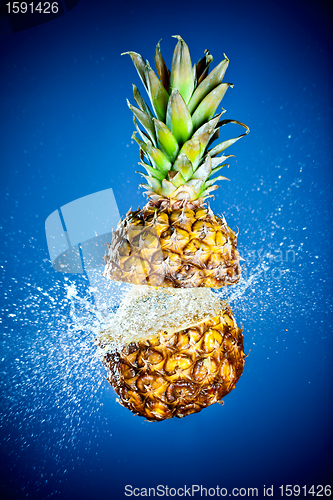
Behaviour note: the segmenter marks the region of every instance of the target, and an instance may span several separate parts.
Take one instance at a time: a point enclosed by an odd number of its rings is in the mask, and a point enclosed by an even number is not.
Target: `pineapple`
[[[229,305],[225,302],[220,301],[210,289],[191,288],[180,290],[142,286],[138,286],[131,290],[117,312],[109,330],[101,332],[97,341],[101,351],[102,359],[108,370],[108,380],[120,397],[120,403],[135,413],[151,421],[158,421],[174,417],[180,418],[199,411],[212,404],[218,402],[234,388],[244,368],[243,335],[236,323]]]
[[[138,106],[128,105],[132,112],[136,130],[132,137],[140,146],[141,165],[147,173],[140,172],[147,182],[141,185],[150,199],[143,209],[129,211],[116,230],[106,252],[104,276],[112,280],[128,282],[133,284],[180,288],[187,287],[209,287],[216,288],[237,283],[240,278],[240,258],[237,248],[237,236],[227,225],[225,219],[214,214],[204,201],[218,186],[213,182],[227,179],[223,176],[214,176],[224,166],[231,155],[217,156],[249,131],[247,126],[235,120],[221,120],[222,113],[214,114],[230,84],[222,82],[229,61],[227,57],[208,73],[212,57],[208,52],[193,68],[188,47],[180,36],[176,36],[178,41],[173,54],[171,72],[167,69],[158,43],[155,53],[155,63],[159,78],[138,53],[128,52],[147,91],[154,114],[143,99],[137,87],[133,85],[134,100]],[[210,146],[219,135],[219,128],[230,123],[235,123],[244,127],[247,131],[238,137],[224,141],[214,147]],[[139,129],[138,120],[144,130]]]
[[[237,236],[228,226],[223,216],[216,216],[205,201],[218,186],[213,182],[227,178],[214,175],[224,166],[231,155],[218,156],[227,148],[249,132],[248,127],[238,121],[221,119],[222,113],[214,114],[230,84],[221,82],[229,62],[227,57],[208,73],[212,58],[207,50],[204,57],[192,68],[188,46],[179,35],[173,55],[171,72],[167,69],[158,43],[155,54],[156,74],[140,55],[134,52],[128,52],[147,91],[153,112],[134,85],[134,96],[137,106],[130,105],[136,130],[132,137],[140,146],[140,164],[147,173],[140,172],[147,182],[141,185],[146,191],[148,202],[142,209],[131,211],[120,221],[106,252],[104,276],[112,280],[130,283],[134,285],[112,320],[112,325],[98,336],[97,343],[108,372],[108,379],[120,397],[120,403],[135,413],[153,421],[186,416],[219,401],[234,388],[244,368],[243,335],[236,323],[229,305],[219,300],[211,289],[237,283],[240,278],[240,258],[237,248]],[[212,147],[213,141],[218,138],[220,127],[233,122],[245,127],[246,133]]]

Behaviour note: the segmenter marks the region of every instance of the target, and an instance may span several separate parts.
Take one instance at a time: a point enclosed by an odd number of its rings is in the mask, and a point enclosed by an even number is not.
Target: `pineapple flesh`
[[[229,61],[227,57],[209,74],[208,69],[213,57],[206,51],[205,56],[192,68],[188,47],[181,37],[177,36],[178,41],[173,55],[171,73],[167,68],[157,44],[155,55],[155,62],[159,78],[138,53],[128,52],[148,93],[153,113],[134,84],[134,96],[137,106],[129,104],[137,131],[132,135],[140,147],[141,165],[147,173],[140,172],[148,184],[141,184],[150,200],[142,210],[132,211],[120,222],[106,251],[104,276],[112,280],[123,281],[135,284],[171,287],[209,287],[216,288],[237,283],[240,278],[240,258],[237,248],[237,236],[227,225],[224,217],[217,217],[203,201],[219,187],[213,182],[227,178],[216,174],[224,166],[231,155],[217,156],[249,131],[247,126],[235,120],[221,120],[222,113],[215,113],[230,83],[221,83]],[[247,131],[238,137],[224,141],[213,147],[212,142],[219,137],[220,128],[230,123],[235,123],[244,127]],[[138,120],[144,129],[139,129]]]

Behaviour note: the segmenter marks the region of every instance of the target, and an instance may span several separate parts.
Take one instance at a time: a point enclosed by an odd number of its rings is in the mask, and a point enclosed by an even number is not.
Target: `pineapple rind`
[[[102,360],[108,370],[107,378],[120,398],[120,403],[135,414],[142,416],[151,421],[159,421],[175,417],[181,418],[190,414],[199,412],[204,408],[219,401],[234,388],[243,371],[245,358],[242,332],[238,327],[229,306],[221,301],[219,314],[189,328],[172,333],[166,333],[143,340],[138,340],[125,346],[118,345],[109,350],[105,349],[107,345],[104,336],[99,336],[98,343],[101,348]]]
[[[210,208],[204,206],[201,199],[192,202],[152,199],[143,209],[128,213],[125,219],[120,222],[106,251],[104,276],[112,280],[141,285],[181,288],[194,287],[207,287],[216,288],[237,283],[241,276],[240,258],[237,248],[237,235],[228,227],[224,218],[214,215]]]

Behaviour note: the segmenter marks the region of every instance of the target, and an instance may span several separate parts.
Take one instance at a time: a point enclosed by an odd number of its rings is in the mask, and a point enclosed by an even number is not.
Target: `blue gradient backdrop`
[[[260,499],[264,486],[274,485],[274,498],[279,498],[279,485],[325,485],[331,483],[332,457],[332,141],[332,28],[329,1],[299,1],[175,2],[117,2],[82,0],[71,10],[55,20],[14,34],[3,10],[0,20],[1,78],[0,82],[1,128],[1,334],[2,417],[1,424],[2,498],[121,499],[126,484],[141,487],[198,485],[229,488],[258,487]],[[226,398],[224,407],[217,405],[184,419],[150,424],[118,405],[113,391],[104,379],[104,370],[94,358],[93,340],[87,331],[68,333],[69,305],[65,295],[65,283],[74,283],[83,297],[89,284],[84,276],[63,276],[51,269],[43,224],[50,213],[72,200],[112,187],[121,213],[143,202],[137,173],[138,147],[130,139],[134,127],[125,99],[131,98],[132,82],[140,84],[129,57],[120,57],[121,52],[134,49],[152,62],[156,42],[162,38],[162,52],[169,66],[174,46],[173,34],[181,34],[188,44],[195,62],[207,47],[218,63],[226,52],[230,62],[225,80],[236,84],[224,97],[225,116],[248,124],[252,132],[229,150],[236,155],[226,175],[232,180],[219,188],[211,208],[224,213],[231,227],[239,229],[239,247],[248,257],[243,289],[229,298],[238,322],[244,326],[244,346],[249,355],[237,388]],[[231,124],[228,137],[236,135],[239,129]]]

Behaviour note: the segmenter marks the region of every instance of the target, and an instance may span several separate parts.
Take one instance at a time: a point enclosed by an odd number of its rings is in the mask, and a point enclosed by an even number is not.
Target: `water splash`
[[[2,452],[7,456],[12,470],[25,486],[34,478],[33,490],[37,492],[55,475],[62,476],[62,481],[66,481],[66,473],[62,464],[66,463],[67,471],[77,466],[78,450],[84,442],[86,448],[92,446],[92,437],[99,434],[99,415],[103,403],[100,396],[101,386],[104,381],[104,370],[96,353],[94,342],[97,332],[111,321],[113,307],[121,298],[119,293],[101,309],[96,306],[93,293],[88,281],[83,279],[74,280],[65,277],[54,281],[48,288],[34,285],[30,276],[29,280],[13,280],[7,290],[7,306],[3,310],[2,326],[1,361],[0,369],[3,382],[0,419]],[[20,458],[31,455],[31,459],[25,458],[23,465]],[[116,399],[110,392],[110,399]]]

